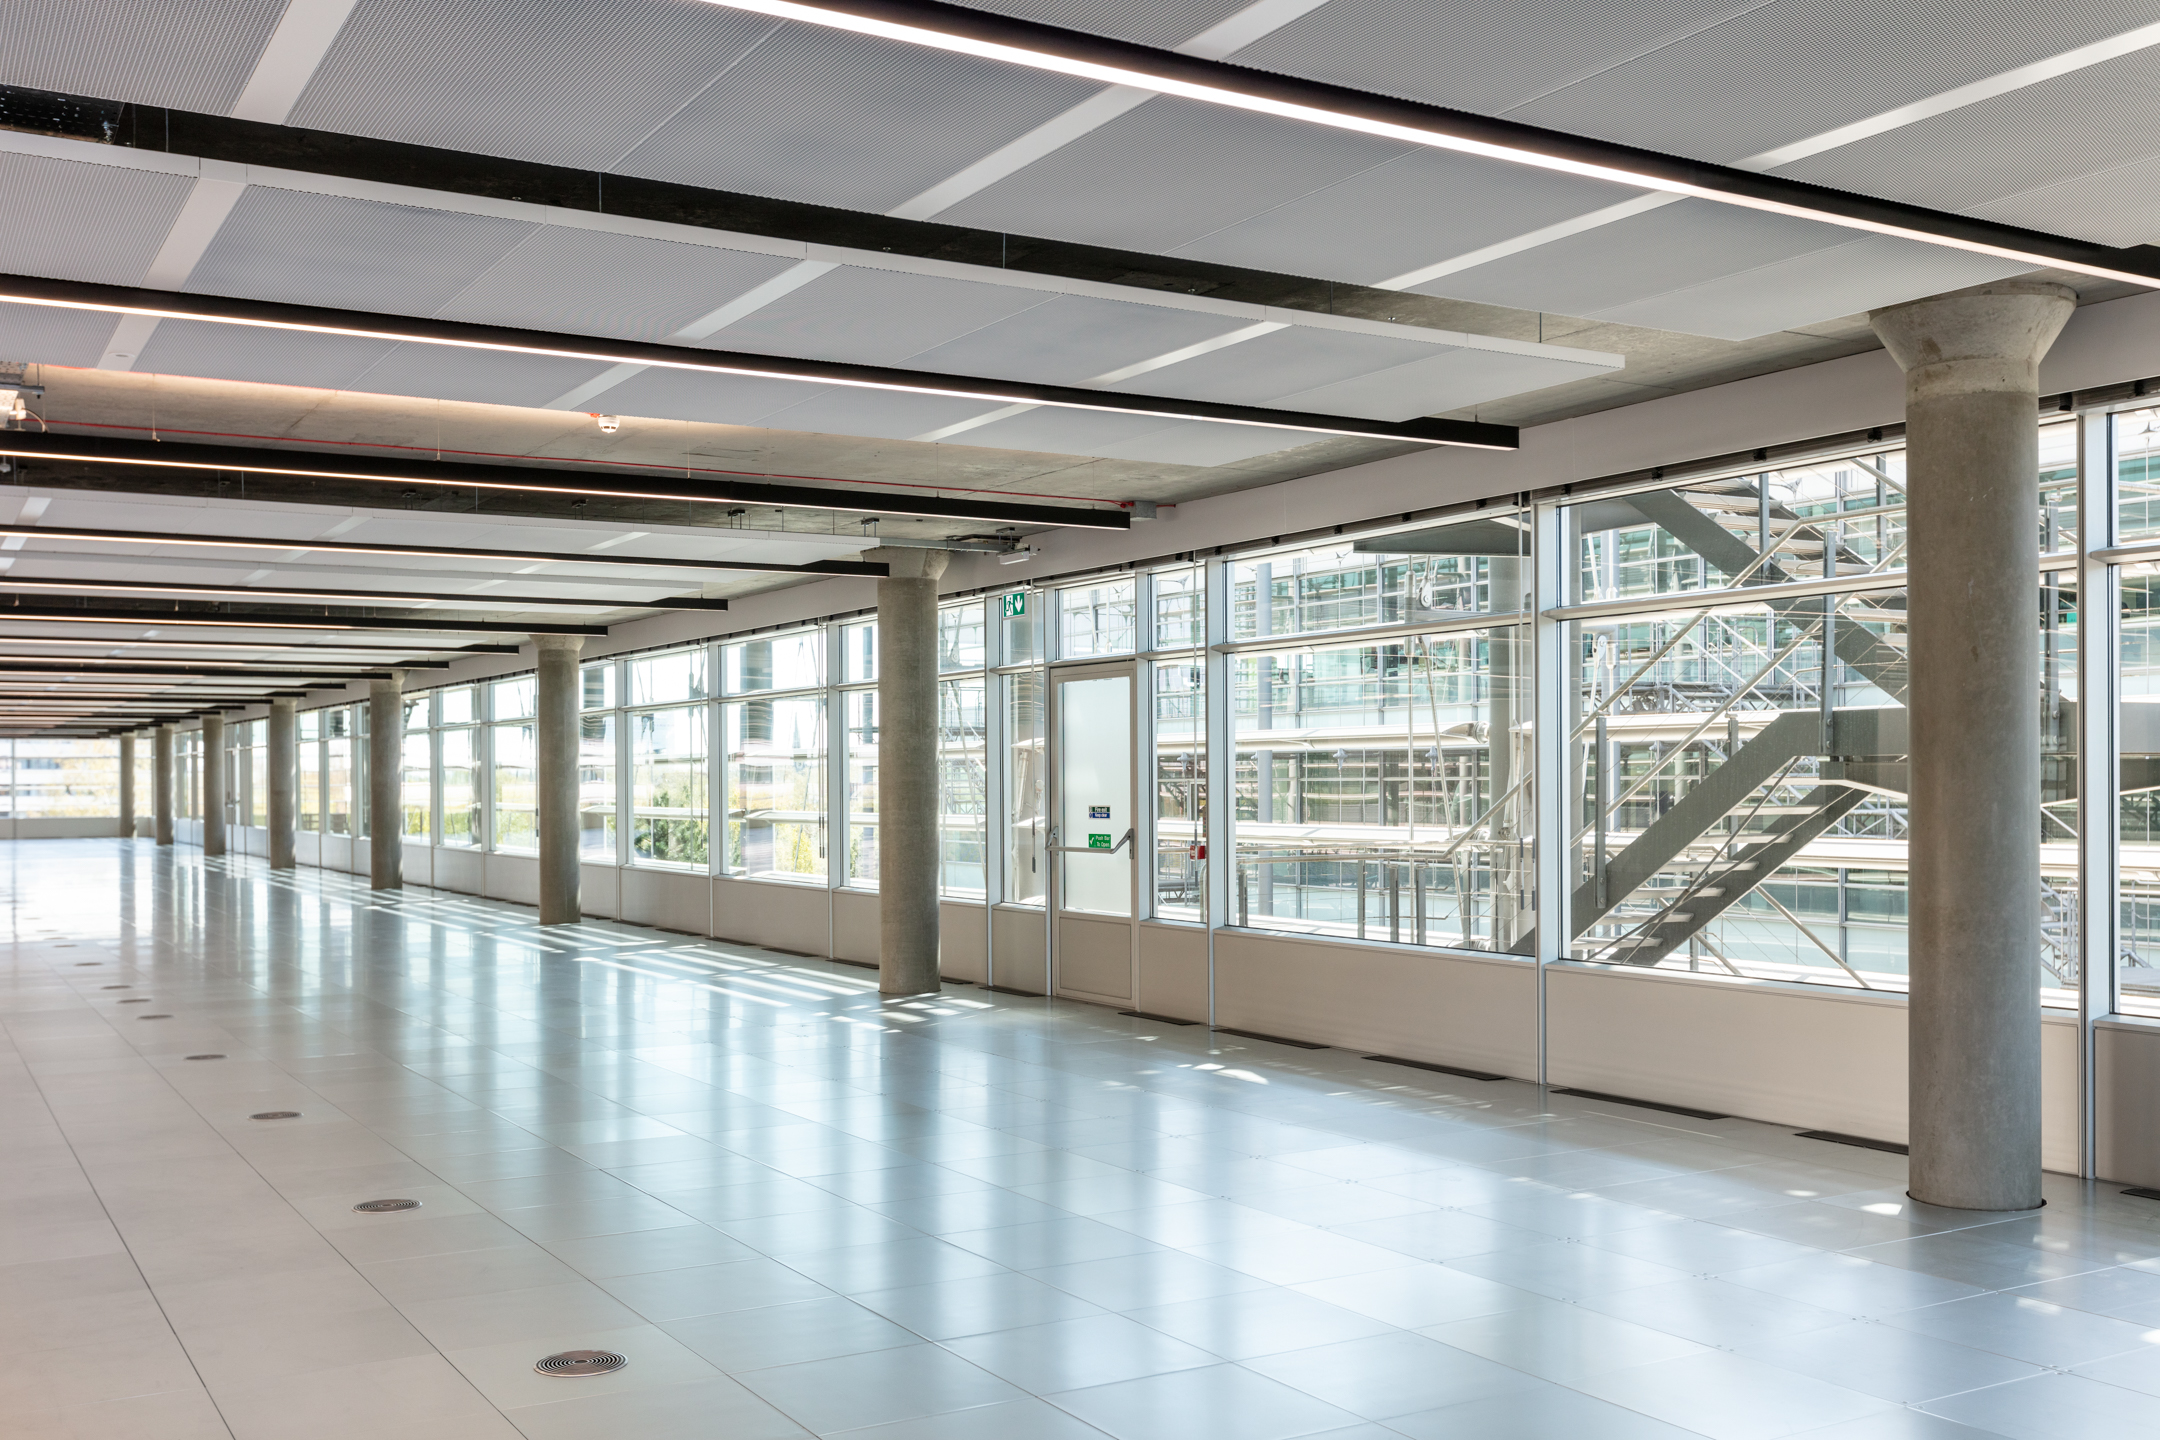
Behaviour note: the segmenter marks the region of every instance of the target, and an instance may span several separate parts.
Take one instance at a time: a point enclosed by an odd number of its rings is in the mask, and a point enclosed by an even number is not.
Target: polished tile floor
[[[768,1440],[826,1434],[861,1440],[1634,1440],[1694,1436],[1873,1440],[2160,1435],[2160,1205],[2053,1176],[2044,1211],[1999,1218],[1916,1207],[1903,1196],[1900,1157],[1801,1139],[1776,1125],[1690,1118],[1473,1081],[951,985],[942,998],[882,1004],[866,971],[610,923],[541,932],[529,910],[419,889],[377,898],[347,877],[112,840],[1,844],[0,1435],[88,1440]],[[569,1347],[619,1350],[631,1364],[609,1377],[543,1378],[533,1362]],[[355,1214],[357,1201],[417,1198],[408,1213]]]

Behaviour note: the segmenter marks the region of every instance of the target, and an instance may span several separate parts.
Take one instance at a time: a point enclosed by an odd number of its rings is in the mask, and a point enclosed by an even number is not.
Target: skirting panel
[[[712,899],[705,874],[634,867],[626,867],[618,873],[623,921],[701,936],[711,935]]]
[[[582,914],[597,918],[618,919],[620,899],[617,867],[605,865],[585,864],[580,866],[580,908]]]
[[[994,971],[990,977],[997,986],[1038,994],[1046,993],[1048,986],[1045,920],[1042,910],[1000,905],[993,913]]]
[[[831,891],[831,958],[876,965],[881,959],[880,925],[880,901],[877,893],[842,888]]]
[[[987,940],[983,906],[946,901],[940,903],[940,974],[946,978],[979,982],[985,978],[985,959]]]
[[[730,939],[804,955],[826,957],[831,934],[828,897],[831,892],[821,886],[814,887],[716,878],[712,881],[714,937]]]
[[[1139,991],[1132,1008],[1146,1013],[1206,1023],[1208,1016],[1207,971],[1207,935],[1201,927],[1158,923],[1142,923],[1139,932]]]
[[[1535,1075],[1535,970],[1528,962],[1464,957],[1436,951],[1324,942],[1225,929],[1216,938],[1216,1017],[1221,1026],[1523,1077]]]

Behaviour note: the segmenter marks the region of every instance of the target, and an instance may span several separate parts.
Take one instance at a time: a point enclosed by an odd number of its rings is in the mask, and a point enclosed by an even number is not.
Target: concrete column
[[[174,844],[174,726],[158,725],[153,732],[153,808],[155,844],[162,846]]]
[[[940,991],[937,583],[951,557],[943,550],[883,547],[864,552],[864,559],[889,564],[890,577],[878,580],[878,747],[877,793],[880,916],[880,989],[883,994],[906,995]]]
[[[582,918],[578,804],[579,716],[579,658],[582,636],[535,636],[538,652],[535,770],[539,865],[539,918],[542,925],[575,924]]]
[[[205,857],[227,854],[225,721],[222,715],[213,713],[204,717],[202,727],[202,844]]]
[[[266,766],[268,778],[268,855],[271,869],[292,869],[296,866],[297,736],[296,700],[292,698],[274,698],[270,704]]]
[[[2037,411],[2038,363],[2075,308],[2075,293],[2057,285],[2013,279],[1874,312],[1870,322],[1906,374],[1910,755],[1909,902],[1910,1193],[1924,1203],[1979,1210],[2022,1210],[2041,1204],[2040,835]]]
[[[392,678],[370,681],[369,724],[368,814],[371,890],[402,889],[402,761],[403,737],[402,672],[393,672]]]
[[[135,760],[136,736],[131,733],[119,736],[119,835],[131,839],[135,833]]]

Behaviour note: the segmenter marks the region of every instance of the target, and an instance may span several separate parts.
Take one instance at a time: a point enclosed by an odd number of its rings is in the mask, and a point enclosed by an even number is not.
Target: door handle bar
[[[1047,848],[1053,853],[1077,853],[1107,856],[1114,855],[1135,839],[1135,828],[1129,828],[1114,846],[1104,849],[1084,846],[1080,847],[1065,846],[1053,844]]]

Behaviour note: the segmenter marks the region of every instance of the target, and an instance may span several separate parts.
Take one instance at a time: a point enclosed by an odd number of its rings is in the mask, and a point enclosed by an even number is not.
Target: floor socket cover
[[[217,1053],[208,1053],[185,1056],[187,1061],[199,1061],[216,1060],[226,1058],[225,1054]]]
[[[277,1120],[293,1118],[300,1118],[300,1112],[288,1111],[269,1111],[252,1114],[249,1118],[253,1120]]]
[[[624,1368],[627,1364],[627,1358],[614,1352],[594,1350],[573,1350],[550,1355],[537,1362],[534,1368],[537,1373],[550,1376],[571,1377],[607,1374]]]
[[[138,1020],[161,1020],[173,1017],[168,1013],[160,1013],[158,1014],[147,1014],[138,1016]]]
[[[400,1212],[421,1208],[422,1202],[416,1199],[404,1198],[386,1198],[357,1203],[352,1208],[354,1212],[367,1214]]]

